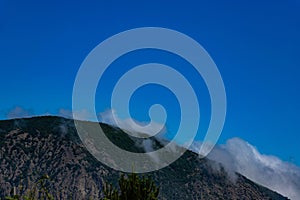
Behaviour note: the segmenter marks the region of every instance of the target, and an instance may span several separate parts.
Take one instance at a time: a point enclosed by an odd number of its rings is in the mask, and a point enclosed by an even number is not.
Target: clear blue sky
[[[223,132],[219,141],[221,143],[232,137],[240,137],[254,145],[263,153],[275,155],[286,161],[290,160],[300,166],[300,119],[299,115],[300,107],[300,57],[299,53],[300,39],[300,4],[298,0],[282,1],[224,1],[183,1],[179,3],[172,1],[82,1],[20,1],[0,0],[0,7],[0,89],[1,93],[0,110],[1,118],[5,118],[10,109],[19,106],[32,110],[35,114],[56,113],[60,108],[71,109],[72,99],[72,89],[74,80],[81,63],[89,52],[102,41],[115,34],[128,29],[149,26],[165,27],[185,33],[199,42],[209,53],[217,65],[222,75],[227,94],[228,106],[227,118]],[[182,62],[175,57],[162,52],[154,51],[149,51],[147,56],[138,57],[139,52],[126,58],[121,58],[114,64],[118,67],[123,62],[135,64],[141,64],[153,58],[170,65],[175,65]],[[144,99],[146,105],[173,96],[164,90],[166,96],[162,98]],[[97,105],[97,111],[101,112],[108,108],[106,104],[99,101]],[[123,70],[118,70],[110,74],[111,83]],[[209,107],[204,106],[203,110],[205,123],[209,118],[208,113]],[[133,113],[138,119],[143,120],[142,113],[134,109]],[[177,108],[176,100],[166,103],[173,108]],[[105,91],[99,91],[96,97],[105,96]],[[138,91],[135,98],[142,99],[142,95]],[[149,87],[148,91],[155,89],[162,90],[161,88]],[[208,105],[208,100],[203,100],[203,105]],[[173,124],[177,121],[174,115]],[[137,102],[134,107],[139,107]]]

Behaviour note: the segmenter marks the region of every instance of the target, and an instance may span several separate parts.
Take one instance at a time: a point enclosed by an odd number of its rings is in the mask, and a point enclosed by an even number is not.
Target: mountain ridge
[[[0,173],[0,198],[9,195],[13,187],[18,187],[18,192],[23,193],[31,186],[39,174],[48,174],[52,180],[52,184],[49,189],[56,194],[55,199],[82,199],[93,198],[98,199],[103,195],[102,186],[105,181],[109,181],[116,185],[120,172],[114,170],[97,161],[84,146],[77,134],[73,120],[54,116],[45,116],[43,117],[38,117],[0,121],[0,162],[1,166]],[[148,173],[161,188],[159,199],[276,199],[288,199],[281,195],[255,183],[240,174],[237,174],[237,180],[232,181],[220,165],[220,170],[215,170],[212,164],[213,162],[207,159],[199,159],[197,154],[188,150],[183,156],[166,168],[154,172]],[[126,134],[120,129],[104,124],[100,123],[101,127],[106,130],[108,138],[121,148],[129,151],[138,152],[146,152],[141,146],[136,145],[136,141]],[[154,142],[154,150],[162,145],[159,141],[152,138]],[[20,184],[24,187],[19,189]]]

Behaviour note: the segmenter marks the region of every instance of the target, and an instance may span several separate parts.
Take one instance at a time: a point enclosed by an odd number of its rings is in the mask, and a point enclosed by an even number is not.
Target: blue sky
[[[300,58],[299,54],[300,38],[300,3],[296,1],[272,1],[272,3],[257,1],[186,1],[177,3],[173,1],[129,1],[77,1],[73,2],[49,1],[18,1],[0,0],[0,56],[1,80],[0,89],[1,93],[0,110],[1,119],[5,119],[10,110],[19,106],[35,114],[58,113],[59,109],[71,109],[73,83],[80,65],[89,52],[102,41],[111,36],[125,30],[140,27],[152,26],[170,28],[184,33],[198,41],[209,53],[217,65],[222,76],[226,89],[228,105],[226,122],[219,142],[223,143],[229,138],[240,137],[254,145],[263,153],[276,155],[282,159],[300,165],[300,152],[299,148],[300,132],[300,102]],[[154,60],[174,66],[184,62],[172,55],[158,51],[136,52],[114,62],[115,69],[108,73],[106,91],[97,90],[97,111],[101,112],[110,107],[105,101],[110,85],[121,73],[124,68],[120,68],[124,62],[129,66]],[[136,103],[132,102],[132,115],[139,120],[147,120],[145,105],[162,100],[172,111],[178,107],[176,100],[166,101],[173,95],[158,87],[150,86],[143,89],[154,98],[144,98],[141,90],[135,94]],[[205,88],[199,87],[199,94],[201,98],[204,124],[200,130],[205,130],[209,117],[209,99]],[[169,129],[176,130],[176,113],[170,120]],[[192,81],[198,81],[199,77],[194,77],[192,71],[185,71]],[[155,94],[164,94],[163,98],[158,98]],[[144,52],[148,56],[138,56]]]

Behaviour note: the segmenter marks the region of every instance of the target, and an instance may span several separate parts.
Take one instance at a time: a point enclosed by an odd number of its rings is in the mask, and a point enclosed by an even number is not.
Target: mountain
[[[121,172],[112,169],[97,161],[86,149],[79,138],[76,131],[73,120],[57,117],[44,116],[31,118],[0,121],[0,197],[3,198],[11,193],[14,187],[20,195],[25,192],[41,174],[47,174],[51,177],[51,182],[48,187],[51,193],[54,194],[56,199],[99,199],[103,194],[102,188],[105,181],[111,182],[116,185]],[[183,156],[169,166],[154,172],[148,173],[161,188],[159,198],[175,200],[180,199],[269,199],[277,200],[288,199],[281,195],[255,183],[240,174],[236,174],[236,179],[232,179],[221,166],[216,169],[216,163],[205,158],[200,160],[196,153],[190,151],[186,151]],[[106,124],[100,124],[102,128],[106,130],[106,134],[110,140],[121,148],[135,152],[145,152],[144,148],[137,144],[136,138],[130,137],[121,130]],[[151,138],[153,150],[159,148],[163,145],[161,141],[155,138]]]

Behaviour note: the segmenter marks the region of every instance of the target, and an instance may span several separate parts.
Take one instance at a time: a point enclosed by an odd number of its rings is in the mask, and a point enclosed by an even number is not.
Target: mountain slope
[[[116,184],[120,173],[104,165],[96,160],[85,148],[77,135],[73,120],[66,119],[58,117],[35,117],[35,118],[0,121],[0,198],[10,194],[13,187],[17,187],[18,193],[23,193],[26,189],[31,187],[33,180],[37,179],[40,174],[48,174],[51,178],[50,189],[57,199],[79,199],[98,198],[102,196],[102,187],[104,182],[108,181]],[[197,155],[191,151],[187,151],[181,158],[169,166],[161,170],[149,173],[161,188],[159,199],[276,199],[286,199],[286,198],[266,188],[256,184],[241,175],[237,174],[237,180],[232,181],[224,170],[216,170],[213,162],[207,159],[199,159]],[[128,136],[119,129],[110,126],[105,124],[101,124],[102,128],[107,131],[107,135],[115,144],[124,149],[135,152],[144,152],[143,148],[136,144],[140,142]],[[154,149],[162,146],[161,142],[152,137]]]

